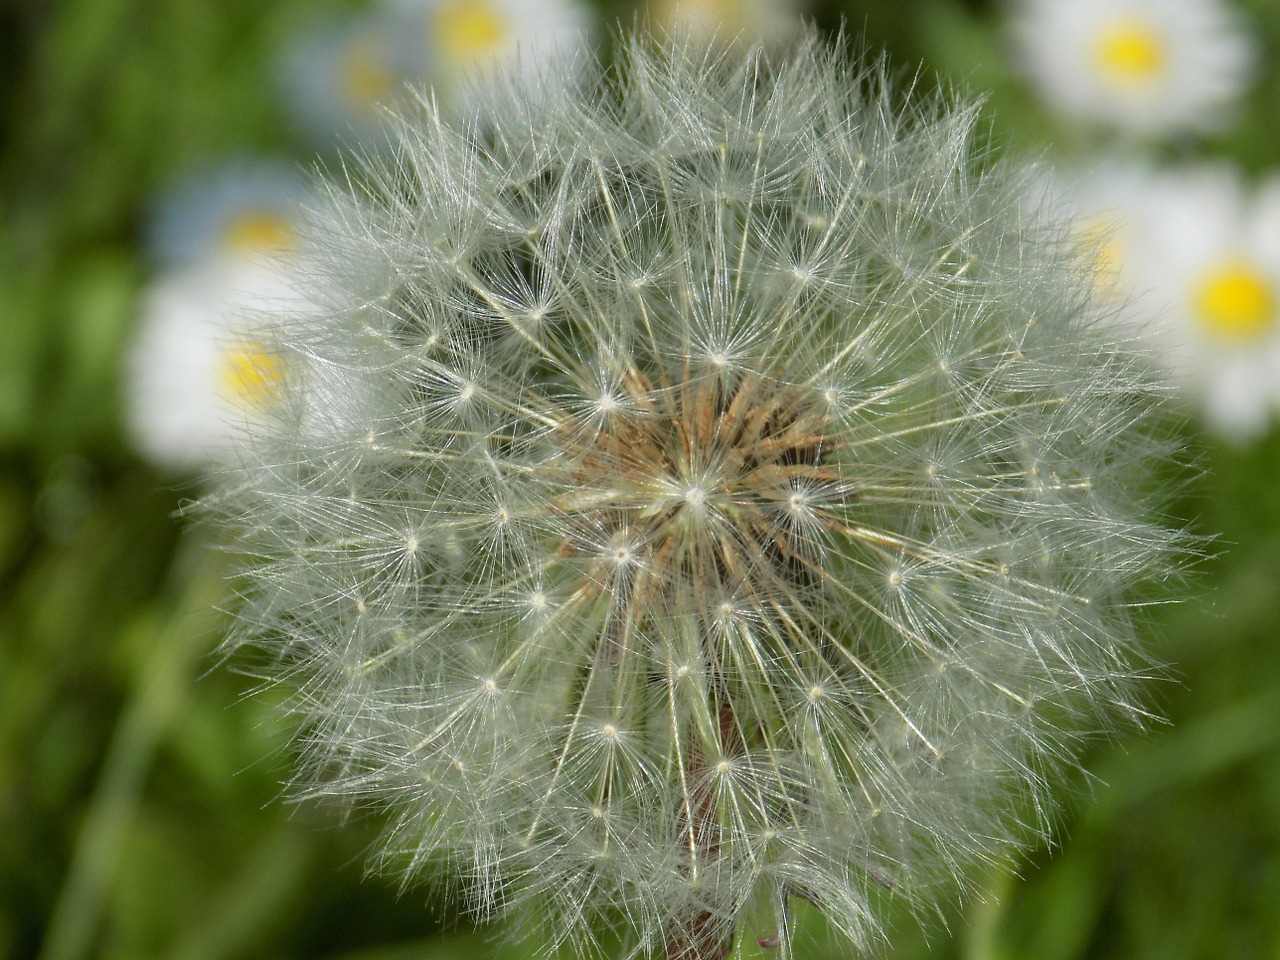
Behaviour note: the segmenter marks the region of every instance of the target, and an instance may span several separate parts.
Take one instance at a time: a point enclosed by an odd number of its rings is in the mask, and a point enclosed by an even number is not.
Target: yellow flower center
[[[494,4],[488,0],[449,0],[438,7],[433,22],[435,45],[444,59],[455,64],[467,64],[477,60],[493,60],[506,42],[509,34],[508,26]]]
[[[293,230],[288,221],[277,215],[261,211],[253,211],[237,217],[229,223],[223,233],[223,241],[226,249],[235,252],[257,251],[282,252],[291,246],[293,241]]]
[[[1207,331],[1218,338],[1239,343],[1257,341],[1275,327],[1277,318],[1276,292],[1270,280],[1251,264],[1236,259],[1208,272],[1196,287],[1194,294],[1196,316]]]
[[[244,341],[238,343],[223,356],[220,374],[220,394],[242,408],[253,410],[263,410],[276,397],[283,375],[283,365],[280,357],[263,344],[251,341]]]
[[[1095,45],[1095,61],[1103,76],[1115,86],[1130,88],[1149,86],[1159,78],[1166,66],[1167,55],[1163,38],[1149,23],[1136,19],[1124,19],[1113,22],[1098,35]]]
[[[351,109],[371,112],[378,103],[384,101],[395,86],[395,77],[388,68],[377,44],[367,38],[360,38],[352,43],[343,56],[341,79],[343,95]]]

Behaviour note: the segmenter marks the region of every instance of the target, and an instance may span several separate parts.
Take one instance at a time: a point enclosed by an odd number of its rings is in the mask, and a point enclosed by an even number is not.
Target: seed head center
[[[747,596],[747,606],[764,604],[768,597],[796,595],[797,556],[809,554],[838,509],[844,485],[834,459],[839,450],[821,390],[780,383],[752,374],[703,373],[681,379],[633,375],[622,384],[626,414],[599,421],[567,421],[563,429],[564,452],[546,472],[563,493],[551,502],[561,529],[572,531],[556,551],[560,557],[577,558],[584,576],[583,598],[610,591],[631,623],[659,613],[693,613],[710,618],[719,617],[724,596]]]

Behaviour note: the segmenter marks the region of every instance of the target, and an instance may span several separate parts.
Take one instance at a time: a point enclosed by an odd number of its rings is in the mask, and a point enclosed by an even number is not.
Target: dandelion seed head
[[[973,110],[942,101],[897,108],[882,76],[807,41],[789,56],[720,52],[677,37],[657,47],[626,43],[618,72],[558,99],[493,97],[484,126],[451,127],[431,110],[400,120],[398,151],[370,162],[320,205],[308,251],[332,291],[330,314],[289,325],[276,350],[286,371],[321,369],[332,391],[360,391],[361,429],[326,437],[284,419],[259,431],[223,504],[256,559],[233,645],[265,647],[301,685],[301,781],[310,792],[389,804],[396,811],[379,864],[413,876],[437,862],[467,879],[478,915],[512,909],[543,921],[544,944],[590,950],[603,928],[616,927],[630,956],[714,957],[740,938],[790,944],[790,901],[803,896],[860,948],[878,938],[888,898],[925,915],[964,886],[966,864],[1002,859],[1045,829],[1016,812],[1052,810],[1048,784],[1080,736],[1140,711],[1131,679],[1144,670],[1134,628],[1136,596],[1173,570],[1185,536],[1152,523],[1143,501],[1148,465],[1172,453],[1158,433],[1157,385],[1094,322],[1084,282],[1050,229],[1028,218],[1020,173],[983,158],[972,137]],[[349,598],[358,593],[375,614],[353,627]]]

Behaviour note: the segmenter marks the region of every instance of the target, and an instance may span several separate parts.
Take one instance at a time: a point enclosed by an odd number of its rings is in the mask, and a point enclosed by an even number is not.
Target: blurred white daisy
[[[722,40],[742,39],[748,42],[783,42],[796,36],[801,25],[800,3],[795,0],[649,0],[648,8],[652,26],[661,33],[680,29],[698,36],[713,35]]]
[[[396,33],[420,36],[425,54],[427,82],[446,99],[457,99],[473,79],[491,74],[495,69],[518,64],[528,83],[539,83],[544,76],[539,63],[548,53],[570,53],[581,48],[588,38],[593,19],[587,6],[579,0],[390,0],[387,7],[391,22],[399,24]]]
[[[1082,172],[1061,168],[1045,168],[1031,202],[1046,210],[1053,220],[1067,222],[1069,230],[1067,241],[1076,247],[1079,264],[1090,276],[1100,309],[1109,313],[1134,297],[1134,280],[1130,264],[1138,238],[1137,224],[1145,221],[1146,207],[1158,200],[1159,191],[1152,189],[1157,176],[1149,165],[1104,157],[1096,166]]]
[[[128,426],[137,448],[155,463],[168,470],[189,471],[221,462],[232,456],[246,429],[266,415],[277,397],[285,366],[269,345],[276,338],[271,319],[292,316],[311,306],[281,261],[217,258],[161,275],[142,296],[139,334],[127,360],[125,401]]]
[[[1257,56],[1256,44],[1241,17],[1221,0],[1015,0],[1011,17],[1011,31],[1019,64],[1043,100],[1070,117],[1109,124],[1128,134],[1144,135],[1217,128],[1229,119],[1234,103],[1252,79]]]
[[[165,266],[191,264],[212,257],[241,258],[247,256],[278,255],[293,247],[298,205],[306,192],[306,180],[298,169],[286,162],[262,158],[240,158],[190,175],[158,196],[146,228],[146,242],[153,259]]]
[[[1236,169],[1224,165],[1162,174],[1138,192],[1122,212],[1127,243],[1122,266],[1136,294],[1132,307],[1168,369],[1203,400],[1206,418],[1214,430],[1240,441],[1263,431],[1280,408],[1280,176],[1274,176],[1255,189],[1247,188]]]
[[[299,124],[321,144],[356,143],[376,146],[383,138],[384,109],[403,96],[409,84],[420,81],[427,64],[419,37],[408,35],[386,17],[373,12],[336,22],[316,24],[293,39],[281,58],[281,81],[290,107]]]

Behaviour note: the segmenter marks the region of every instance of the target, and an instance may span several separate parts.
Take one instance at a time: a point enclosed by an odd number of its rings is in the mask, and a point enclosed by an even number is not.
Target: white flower
[[[1160,192],[1152,189],[1156,174],[1147,164],[1104,158],[1094,167],[1083,172],[1060,168],[1045,168],[1036,184],[1037,195],[1031,198],[1032,205],[1042,208],[1054,220],[1066,221],[1069,225],[1067,240],[1074,248],[1077,265],[1087,273],[1092,280],[1098,308],[1115,319],[1123,319],[1128,313],[1117,314],[1117,308],[1134,298],[1134,285],[1131,263],[1138,238],[1136,224],[1146,222],[1146,208],[1159,200]]]
[[[1047,202],[1057,214],[1074,218],[1073,240],[1079,247],[1082,266],[1093,274],[1099,307],[1111,320],[1146,342],[1148,352],[1205,405],[1206,418],[1217,431],[1240,440],[1265,429],[1273,410],[1280,407],[1280,175],[1254,191],[1246,189],[1237,170],[1223,165],[1160,173],[1142,165],[1106,162],[1083,176],[1058,175],[1046,190]]]
[[[248,428],[262,419],[276,399],[283,371],[282,361],[268,344],[277,336],[268,317],[294,313],[306,305],[280,262],[243,258],[236,260],[214,259],[160,276],[142,296],[140,333],[128,358],[126,410],[130,430],[138,449],[159,466],[176,471],[189,471],[229,460]]]
[[[248,425],[258,422],[278,396],[283,367],[272,347],[277,320],[314,311],[314,303],[301,295],[296,279],[303,262],[296,243],[299,216],[307,189],[303,175],[293,166],[271,160],[241,159],[187,178],[158,200],[147,237],[155,259],[166,268],[141,297],[139,333],[126,363],[127,422],[139,450],[166,469],[187,471],[228,459]]]
[[[411,90],[429,87],[446,102],[466,101],[469,84],[497,70],[520,64],[525,85],[539,83],[547,53],[577,51],[588,35],[590,12],[579,0],[388,0],[383,5],[345,22],[319,27],[293,44],[283,61],[282,81],[298,119],[324,143],[355,139],[366,147],[386,145],[385,108],[409,97]]]
[[[1253,77],[1257,46],[1234,11],[1218,0],[1021,0],[1016,4],[1011,24],[1017,59],[1040,95],[1054,107],[1073,118],[1103,122],[1130,134],[1145,135],[1216,128],[1231,116],[1231,106]]]
[[[420,79],[427,65],[419,37],[406,33],[386,17],[370,14],[340,22],[318,25],[293,40],[282,58],[281,79],[288,101],[298,121],[321,143],[344,142],[353,138],[363,144],[377,144],[383,136],[383,110],[404,94],[408,85]]]
[[[679,29],[698,36],[713,35],[721,40],[731,40],[740,37],[747,41],[772,43],[794,37],[800,26],[800,4],[794,0],[649,0],[650,19],[657,30],[668,31]]]
[[[239,158],[190,175],[160,195],[154,206],[146,232],[146,243],[154,259],[167,266],[195,263],[213,257],[239,258],[264,254],[277,255],[293,246],[297,206],[305,191],[305,180],[297,167],[282,161],[259,158]]]
[[[421,38],[425,53],[425,79],[447,99],[458,98],[469,81],[492,74],[496,70],[518,67],[526,83],[538,83],[543,75],[541,66],[547,54],[571,52],[583,46],[592,22],[589,9],[578,0],[390,0],[388,11],[392,22],[400,24],[396,31]]]
[[[1274,175],[1255,190],[1247,189],[1236,169],[1221,166],[1161,175],[1146,188],[1146,197],[1129,207],[1128,231],[1132,237],[1132,247],[1125,267],[1137,296],[1135,304],[1169,369],[1202,398],[1209,424],[1226,436],[1242,439],[1262,431],[1280,404],[1280,175]]]

